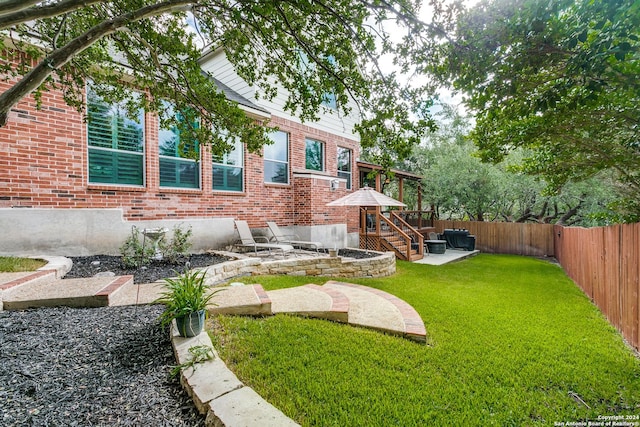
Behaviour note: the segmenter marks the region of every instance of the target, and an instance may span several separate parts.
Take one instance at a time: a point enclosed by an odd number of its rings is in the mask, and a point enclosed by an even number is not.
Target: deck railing
[[[433,211],[415,210],[399,210],[395,211],[391,211],[401,218],[409,225],[414,229],[419,230],[425,228],[433,227]]]
[[[367,210],[366,208],[361,210],[361,224],[364,224],[360,231],[360,248],[368,250],[383,251],[394,251],[398,257],[404,260],[414,260],[422,257],[424,251],[422,236],[401,218],[392,214],[388,216],[377,211],[373,210]]]

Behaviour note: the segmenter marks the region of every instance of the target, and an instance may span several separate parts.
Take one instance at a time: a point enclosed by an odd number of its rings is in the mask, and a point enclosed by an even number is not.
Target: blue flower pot
[[[176,317],[176,323],[180,336],[185,337],[192,337],[196,336],[200,334],[204,328],[205,322],[205,318],[206,310],[201,310],[197,312],[193,312],[181,317]]]

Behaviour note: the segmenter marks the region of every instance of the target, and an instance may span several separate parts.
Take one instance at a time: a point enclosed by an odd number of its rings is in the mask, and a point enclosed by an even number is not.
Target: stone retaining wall
[[[285,275],[308,276],[326,276],[346,278],[365,278],[384,277],[396,273],[396,260],[394,252],[375,252],[379,256],[363,259],[358,259],[339,257],[300,257],[290,256],[282,260],[276,260],[264,261],[258,258],[245,256],[228,252],[216,252],[222,255],[238,259],[209,267],[208,266],[207,284],[211,285],[229,280],[234,277],[253,275]]]

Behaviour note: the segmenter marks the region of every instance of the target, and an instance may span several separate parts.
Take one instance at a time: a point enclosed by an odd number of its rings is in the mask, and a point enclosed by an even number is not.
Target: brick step
[[[330,281],[322,286],[340,291],[346,295],[349,300],[349,323],[353,325],[362,326],[405,337],[420,342],[426,342],[426,329],[420,316],[408,303],[393,295],[380,290],[360,285],[334,281]]]
[[[0,291],[5,292],[5,291],[14,290],[22,286],[29,285],[33,285],[42,282],[47,283],[56,279],[58,273],[54,270],[41,270],[33,272],[0,273]]]
[[[308,285],[265,292],[260,285],[251,285],[227,287],[213,299],[217,305],[209,308],[211,314],[267,315],[281,313],[286,313],[343,322],[353,325],[370,328],[422,342],[426,341],[426,330],[420,317],[410,305],[391,294],[368,287],[346,283],[331,281],[322,286]]]
[[[98,277],[71,279],[56,279],[54,275],[45,280],[33,281],[6,289],[2,292],[3,310],[18,310],[30,308],[62,306],[79,307],[97,307],[108,306],[111,299],[125,286],[133,283],[133,276]]]

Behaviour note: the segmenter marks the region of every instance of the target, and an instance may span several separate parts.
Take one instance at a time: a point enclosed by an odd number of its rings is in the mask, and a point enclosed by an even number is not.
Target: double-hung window
[[[264,179],[265,183],[289,184],[289,135],[283,131],[270,132],[270,137],[274,143],[269,145],[264,145]]]
[[[307,138],[305,141],[305,167],[307,170],[324,171],[324,143],[316,140]]]
[[[90,83],[87,86],[87,103],[88,121],[87,126],[89,183],[98,183],[132,185],[144,185],[144,113],[142,109],[138,110],[133,118],[128,116],[124,103],[108,103],[97,94]],[[141,95],[137,93],[131,92],[133,98]]]
[[[299,68],[301,73],[305,74],[316,73],[316,64],[311,62],[308,57],[304,52],[300,51],[298,52],[299,60]],[[326,107],[333,110],[337,110],[337,101],[335,93],[332,91],[328,91],[321,94],[321,104]],[[331,54],[325,58],[333,68],[336,66],[335,59]]]
[[[213,190],[220,191],[232,191],[241,192],[244,190],[243,181],[244,160],[243,153],[243,144],[239,139],[235,141],[234,148],[229,152],[223,155],[212,155],[213,185]]]
[[[158,135],[159,143],[159,163],[160,187],[191,188],[199,188],[200,184],[199,161],[197,160],[199,155],[197,141],[182,141],[180,137],[180,132],[176,126],[166,127],[160,126]],[[181,120],[182,116],[177,112],[171,104],[164,102],[166,114],[173,116],[175,115],[177,120]]]
[[[337,175],[338,177],[346,179],[346,188],[351,190],[352,176],[352,151],[349,149],[341,147],[338,147],[337,152]]]

